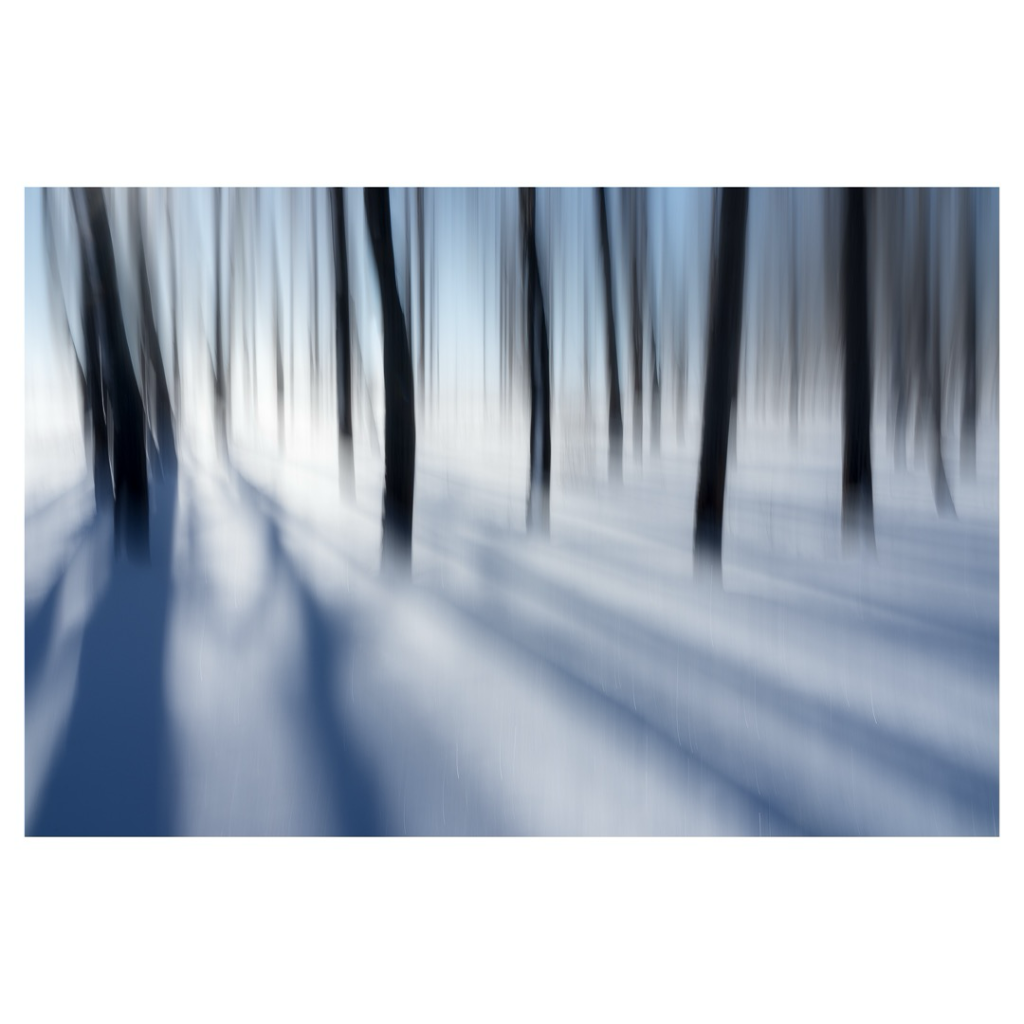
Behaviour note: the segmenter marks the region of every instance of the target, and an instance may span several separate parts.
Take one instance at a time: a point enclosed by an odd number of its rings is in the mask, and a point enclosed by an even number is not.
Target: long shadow
[[[265,525],[273,561],[294,589],[299,603],[306,659],[304,716],[308,739],[316,752],[331,795],[331,834],[352,836],[376,836],[387,834],[381,798],[375,777],[354,733],[344,720],[335,697],[339,667],[347,663],[354,637],[351,622],[325,614],[282,545],[278,520],[289,515],[279,504],[248,481],[239,471],[234,470],[233,477]]]
[[[84,629],[74,701],[65,740],[44,788],[35,821],[26,824],[26,832],[38,835],[165,835],[174,832],[174,778],[165,696],[164,661],[170,594],[170,560],[177,495],[177,478],[169,477],[150,487],[150,565],[135,565],[119,558],[112,566],[108,585]]]
[[[682,642],[654,628],[616,616],[610,608],[548,578],[544,582],[548,596],[605,635],[617,635],[629,648],[649,655],[680,656],[688,671],[689,684],[700,689],[713,686],[742,701],[757,691],[763,714],[774,715],[802,735],[826,738],[839,758],[846,751],[866,763],[880,766],[894,779],[902,779],[950,799],[967,813],[972,811],[986,821],[994,814],[998,832],[999,778],[958,763],[932,747],[888,728],[872,727],[860,717],[820,699],[793,693],[771,672],[756,672],[741,661],[716,651],[715,655]],[[555,648],[543,631],[524,622],[505,605],[490,597],[477,598],[472,606],[440,591],[435,596],[492,633],[502,636],[533,657],[546,663],[564,685],[584,690],[592,698],[637,719],[682,754],[666,723],[650,713],[634,710],[626,698],[600,692],[571,667],[594,654],[584,642],[562,634]],[[772,813],[786,816],[799,830],[823,834],[852,834],[855,830],[843,809],[834,803],[810,815],[800,784],[772,795]],[[484,576],[500,590],[540,582],[511,560],[492,550],[480,548],[476,557]],[[734,759],[701,754],[702,760],[744,794],[756,800]]]
[[[26,700],[39,681],[39,670],[49,650],[57,608],[69,567],[78,555],[88,534],[92,531],[97,519],[93,518],[79,526],[68,541],[68,554],[65,568],[60,571],[41,601],[37,602],[31,612],[26,608],[24,661]]]

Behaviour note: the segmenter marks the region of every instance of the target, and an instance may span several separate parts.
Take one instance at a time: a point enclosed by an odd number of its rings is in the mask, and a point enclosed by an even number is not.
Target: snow
[[[998,437],[994,423],[980,431],[977,481],[959,481],[956,444],[948,442],[947,467],[958,516],[937,516],[926,464],[895,472],[881,424],[874,436],[875,552],[844,552],[840,532],[838,427],[826,421],[802,425],[794,441],[786,424],[741,422],[737,458],[728,471],[721,580],[694,577],[691,542],[699,423],[688,423],[680,447],[667,421],[663,455],[625,462],[622,487],[608,487],[599,430],[555,420],[549,538],[527,532],[528,442],[524,423],[510,433],[428,424],[419,434],[411,582],[380,577],[381,458],[356,439],[354,497],[342,497],[333,447],[310,440],[279,455],[273,443],[237,436],[228,467],[205,444],[185,443],[178,480],[153,490],[153,563],[147,570],[112,560],[109,521],[95,518],[83,461],[26,451],[25,636],[26,832],[86,834],[702,835],[887,834],[999,834],[999,592]]]

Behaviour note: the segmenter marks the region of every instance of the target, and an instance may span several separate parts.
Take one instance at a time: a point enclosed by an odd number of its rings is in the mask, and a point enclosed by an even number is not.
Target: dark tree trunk
[[[132,193],[136,264],[141,302],[141,347],[144,358],[140,360],[140,369],[147,364],[153,384],[153,398],[156,442],[161,473],[175,473],[177,466],[176,448],[174,434],[173,415],[153,308],[148,266],[146,258],[140,207],[141,199],[140,192],[136,189]]]
[[[694,539],[695,555],[717,573],[721,570],[722,530],[729,436],[736,374],[738,370],[743,307],[746,231],[748,200],[748,189],[724,189],[722,196],[717,258],[715,264],[712,306],[709,317],[701,451],[695,513]]]
[[[929,368],[928,373],[931,385],[930,401],[932,445],[931,453],[933,486],[936,507],[941,516],[955,514],[942,454],[942,410],[941,343],[942,331],[940,299],[941,284],[940,235],[939,231],[941,214],[939,193],[932,192],[932,216],[934,220],[932,248],[934,252],[930,254],[930,279],[929,328],[927,336]]]
[[[339,471],[342,489],[349,494],[354,493],[352,414],[351,357],[347,248],[344,203],[344,189],[334,187],[331,191],[334,232],[336,340],[336,379],[339,449]]]
[[[416,438],[413,371],[410,347],[397,284],[392,238],[389,189],[367,189],[364,193],[366,216],[379,282],[383,323],[385,406],[385,483],[383,506],[383,540],[382,565],[407,575],[411,570]]]
[[[873,504],[870,436],[871,414],[871,384],[870,363],[866,217],[864,189],[848,189],[843,255],[844,311],[844,449],[842,485],[842,522],[844,537],[849,540],[859,535],[873,545]]]
[[[606,196],[604,188],[599,188],[597,192],[605,303],[606,337],[606,359],[609,393],[609,415],[608,420],[609,442],[609,480],[622,481],[622,462],[623,426],[617,354],[614,302]]]
[[[418,350],[418,389],[420,413],[422,418],[424,412],[425,394],[425,253],[424,226],[424,190],[419,187],[416,191],[416,211],[418,254],[419,343]]]
[[[966,288],[964,322],[964,388],[961,427],[961,476],[965,479],[973,479],[976,471],[977,368],[977,278],[976,219],[975,198],[972,190],[967,190],[963,197],[962,232],[962,258],[965,262],[965,284]]]
[[[655,318],[652,310],[650,330],[651,384],[651,410],[650,443],[652,456],[660,455],[661,417],[661,385],[659,364],[660,360],[655,331]]]
[[[123,549],[131,560],[149,561],[149,501],[146,456],[146,425],[141,396],[134,376],[121,305],[112,238],[105,200],[101,189],[85,189],[85,199],[95,267],[92,285],[97,294],[97,306],[101,314],[106,342],[108,395],[113,437],[113,462],[115,551]]]
[[[547,327],[536,246],[535,225],[535,190],[520,189],[520,203],[526,276],[528,345],[531,373],[530,484],[527,517],[529,528],[545,533],[549,532],[550,524],[551,411],[550,404],[550,360]]]

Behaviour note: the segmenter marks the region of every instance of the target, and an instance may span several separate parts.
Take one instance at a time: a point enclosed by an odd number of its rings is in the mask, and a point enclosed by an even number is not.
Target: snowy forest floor
[[[998,432],[992,423],[980,431],[977,479],[963,484],[952,443],[946,461],[957,517],[938,516],[924,460],[895,472],[881,432],[874,440],[876,553],[844,553],[840,533],[840,437],[836,428],[742,428],[727,484],[722,580],[694,577],[691,542],[699,428],[691,424],[684,443],[636,465],[626,452],[624,485],[608,488],[600,446],[556,436],[550,538],[526,535],[526,445],[459,432],[424,431],[418,448],[412,582],[392,582],[379,574],[382,465],[378,454],[356,448],[356,498],[342,499],[331,449],[303,458],[236,440],[228,467],[186,443],[177,480],[151,488],[152,565],[142,568],[112,559],[112,523],[96,515],[83,461],[26,450],[25,581],[25,828],[40,834],[727,834],[999,834],[999,589]]]

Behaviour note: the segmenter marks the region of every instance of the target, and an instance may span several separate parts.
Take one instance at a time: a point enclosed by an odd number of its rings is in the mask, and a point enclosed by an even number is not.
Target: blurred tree
[[[718,250],[712,281],[712,304],[709,314],[701,452],[695,513],[694,536],[695,557],[717,574],[721,571],[722,530],[729,435],[738,369],[743,307],[748,189],[722,189]]]
[[[347,247],[343,188],[332,188],[331,194],[334,234],[336,369],[337,406],[339,447],[339,475],[343,491],[350,495],[354,493],[354,457],[352,435],[352,404],[349,293]]]
[[[843,255],[844,365],[844,443],[842,499],[842,521],[844,537],[849,541],[859,535],[873,545],[873,502],[870,439],[871,413],[871,386],[867,282],[868,278],[865,197],[863,188],[847,189]]]
[[[425,283],[424,192],[423,188],[416,188],[416,215],[418,254],[419,341],[418,354],[418,393],[421,418],[424,412],[426,387],[425,374]]]
[[[960,260],[963,271],[965,293],[964,300],[963,340],[964,358],[964,385],[961,424],[961,478],[973,480],[976,470],[977,369],[977,225],[976,198],[972,190],[964,190],[961,196]]]
[[[551,439],[550,359],[546,316],[537,253],[535,231],[536,198],[534,189],[524,188],[519,191],[521,225],[527,301],[527,335],[531,377],[530,478],[527,519],[530,528],[545,533],[549,531]]]
[[[606,339],[606,359],[609,393],[609,415],[608,420],[609,442],[609,479],[614,482],[622,482],[622,453],[623,427],[618,368],[611,259],[606,194],[602,187],[597,192],[605,303]]]
[[[640,210],[641,204],[646,204],[646,196],[638,189],[627,189],[623,191],[625,252],[629,270],[632,373],[633,391],[632,402],[634,459],[639,464],[642,460],[642,434],[643,412],[642,382],[643,360],[643,312],[641,294],[644,271],[642,266],[646,241],[646,224]]]
[[[389,189],[365,189],[364,196],[366,218],[378,276],[383,324],[385,408],[385,483],[383,506],[382,565],[407,575],[411,572],[413,512],[415,472],[416,436],[413,371],[410,347],[396,277],[391,225]]]
[[[86,223],[92,247],[82,268],[97,316],[91,316],[91,329],[95,329],[101,319],[104,357],[102,361],[108,421],[112,429],[112,446],[115,552],[124,550],[130,560],[149,561],[149,501],[146,456],[146,427],[141,395],[134,375],[122,310],[112,238],[105,199],[101,189],[82,189],[76,207],[80,217],[80,231]]]

